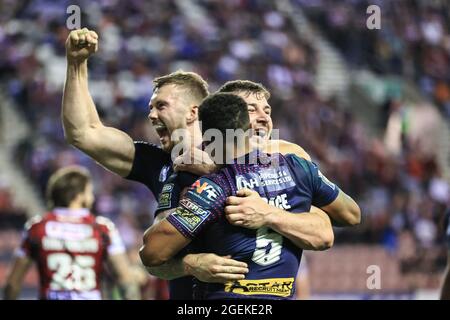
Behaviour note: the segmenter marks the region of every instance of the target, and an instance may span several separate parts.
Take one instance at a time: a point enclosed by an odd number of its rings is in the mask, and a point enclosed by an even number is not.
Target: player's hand
[[[96,32],[84,28],[80,30],[72,30],[69,35],[67,39],[65,44],[66,50],[66,56],[69,63],[80,63],[86,60],[87,58],[98,50],[98,36]]]
[[[201,176],[209,174],[217,170],[216,166],[207,153],[197,148],[192,148],[176,158],[173,163],[173,167],[175,171],[184,171],[192,173]]]
[[[236,195],[228,197],[226,201],[226,206],[224,210],[227,219],[232,225],[253,229],[258,229],[268,224],[269,215],[274,212],[274,207],[266,203],[257,192],[246,188],[245,188],[238,191]]]
[[[203,253],[201,254],[188,254],[183,259],[183,263],[187,274],[192,275],[202,282],[213,283],[225,283],[229,281],[245,279],[245,274],[249,272],[248,267],[246,263],[231,259],[231,256],[220,256],[210,253]]]

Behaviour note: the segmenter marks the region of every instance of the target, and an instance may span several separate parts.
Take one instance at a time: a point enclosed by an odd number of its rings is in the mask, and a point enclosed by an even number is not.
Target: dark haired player
[[[95,32],[85,29],[72,31],[66,41],[67,71],[62,110],[62,117],[66,140],[71,144],[94,159],[106,168],[123,177],[145,184],[159,200],[159,207],[155,215],[164,216],[164,210],[172,209],[177,206],[178,191],[171,188],[170,183],[177,188],[178,182],[168,181],[172,176],[173,170],[170,152],[176,142],[170,138],[173,131],[180,128],[186,128],[193,137],[201,137],[197,116],[198,106],[208,94],[208,85],[199,75],[192,72],[177,72],[154,79],[154,91],[149,105],[150,109],[149,119],[159,135],[162,148],[145,142],[134,142],[128,134],[115,128],[105,126],[101,121],[88,89],[88,76],[87,59],[98,50],[99,37]],[[184,275],[193,275],[204,280],[215,281],[225,281],[242,275],[244,264],[225,257],[209,254],[186,255],[181,267]],[[182,280],[170,281],[172,299],[188,299],[192,295],[190,291],[192,279],[185,276]],[[234,271],[231,273],[210,271],[224,268]],[[188,185],[196,179],[190,177],[189,184],[181,180],[180,184]],[[202,142],[193,140],[193,144],[197,146]],[[285,143],[283,147],[293,148]],[[176,193],[176,198],[170,195]],[[163,189],[165,183],[169,184]]]
[[[249,272],[244,280],[237,280],[222,284],[208,284],[199,282],[195,290],[195,296],[200,299],[231,298],[270,298],[275,299],[290,298],[294,295],[295,280],[302,252],[298,247],[305,249],[322,250],[329,248],[333,241],[333,233],[329,217],[320,210],[309,212],[312,205],[329,209],[333,207],[345,207],[349,211],[359,212],[359,208],[355,202],[345,202],[337,195],[344,193],[325,178],[313,163],[293,155],[284,156],[280,154],[269,155],[250,148],[250,139],[246,136],[244,144],[228,143],[224,142],[224,155],[238,155],[232,164],[224,165],[219,172],[198,179],[181,199],[178,208],[167,218],[149,228],[144,236],[144,244],[140,252],[143,263],[147,266],[157,266],[165,263],[194,240],[200,247],[200,252],[213,252],[217,254],[230,254],[233,258],[248,263]],[[209,97],[202,102],[199,113],[203,132],[213,128],[225,134],[227,129],[239,129],[246,130],[250,128],[247,105],[243,99],[233,94],[219,93]],[[227,197],[236,195],[239,189],[243,189],[247,192],[265,198],[268,203],[277,204],[288,211],[267,205],[268,212],[265,220],[254,221],[243,228],[230,224],[224,214]],[[295,233],[283,231],[283,228],[278,228],[280,219],[284,225],[296,230]],[[232,217],[237,224],[241,224],[239,217]],[[268,163],[268,156],[272,160]]]

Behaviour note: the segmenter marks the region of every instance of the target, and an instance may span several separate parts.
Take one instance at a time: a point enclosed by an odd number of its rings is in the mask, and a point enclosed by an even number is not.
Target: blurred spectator
[[[450,14],[449,16],[450,3],[445,0],[432,1],[420,0],[405,1],[331,0],[312,1],[292,0],[294,4],[301,5],[309,17],[319,24],[333,43],[340,49],[351,65],[371,69],[376,72],[386,74],[395,74],[409,80],[416,82],[424,95],[434,100],[446,116],[450,118],[450,77],[448,71],[450,64]],[[366,8],[374,3],[380,7],[382,19],[380,30],[369,30],[366,26]]]

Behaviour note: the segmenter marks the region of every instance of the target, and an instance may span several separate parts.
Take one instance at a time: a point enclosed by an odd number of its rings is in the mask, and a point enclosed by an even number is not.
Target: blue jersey
[[[148,187],[158,201],[158,205],[155,212],[155,216],[162,211],[177,207],[179,199],[177,195],[181,192],[178,174],[173,171],[173,165],[170,154],[164,151],[159,146],[145,142],[139,141],[135,143],[135,156],[130,174],[125,179],[141,182]],[[195,181],[198,177],[184,174],[184,180],[191,179],[187,182],[182,182],[184,184]]]
[[[155,212],[155,216],[162,211],[178,207],[179,194],[184,186],[192,184],[198,177],[185,173],[181,177],[173,171],[172,162],[170,154],[164,151],[159,147],[153,144],[139,141],[135,143],[135,154],[133,164],[130,173],[125,179],[141,182],[148,187],[158,201],[158,206]],[[169,281],[169,285],[170,299],[174,300],[187,299],[192,299],[192,295],[193,277],[183,277],[181,278]],[[180,256],[184,255],[189,252],[189,246],[182,252],[180,252]]]
[[[188,190],[179,202],[180,206],[167,219],[179,232],[201,244],[198,251],[215,253],[219,255],[233,255],[231,258],[248,263],[249,271],[245,279],[225,284],[209,284],[198,282],[194,291],[195,297],[202,299],[244,298],[287,299],[294,297],[295,280],[299,267],[302,251],[289,240],[278,233],[266,227],[255,230],[238,227],[229,224],[224,215],[225,200],[229,196],[236,195],[237,190],[244,188],[253,189],[270,204],[293,213],[309,212],[311,205],[322,207],[329,204],[335,200],[339,192],[338,187],[322,175],[315,164],[297,156],[276,154],[270,156],[278,161],[277,165],[266,164],[268,155],[255,151],[246,155],[244,160],[246,164],[240,164],[243,159],[238,159],[232,164],[227,165],[218,172],[198,179]],[[257,157],[257,164],[249,164],[250,157]]]

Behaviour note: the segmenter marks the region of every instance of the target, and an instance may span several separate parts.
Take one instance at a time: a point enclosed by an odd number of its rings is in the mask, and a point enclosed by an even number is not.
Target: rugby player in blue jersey
[[[261,142],[257,147],[262,147],[265,152],[273,153],[278,151],[283,154],[291,153],[303,158],[310,160],[309,156],[300,146],[281,140],[270,140],[273,127],[271,116],[271,107],[268,101],[270,94],[266,88],[261,84],[246,80],[235,80],[225,83],[217,92],[228,92],[240,96],[247,104],[251,127],[255,138]],[[147,268],[150,273],[163,279],[172,280],[185,275],[195,273],[196,278],[205,282],[223,282],[223,278],[219,276],[226,270],[230,272],[234,271],[237,277],[243,277],[244,269],[240,266],[225,266],[219,263],[215,255],[208,253],[199,254],[179,255],[177,259],[172,259],[160,266]],[[166,199],[171,199],[172,203],[178,203],[181,190],[189,186],[196,180],[196,176],[202,176],[216,171],[217,167],[205,152],[197,148],[193,149],[174,160],[174,166],[179,171],[184,170],[194,174],[189,175],[182,172],[178,176],[173,175],[168,179],[160,195],[160,204],[164,204]],[[239,190],[235,199],[230,197],[234,214],[229,216],[229,222],[234,223],[240,223],[240,221],[233,221],[237,213],[241,214],[242,225],[247,226],[250,220],[261,218],[267,205],[262,198],[244,190]],[[347,210],[345,206],[338,207],[333,205],[327,213],[331,219],[334,226],[352,226],[360,223],[360,211]],[[287,227],[280,222],[280,226],[283,230],[295,236],[296,229]],[[158,215],[157,221],[165,217],[167,213],[174,210],[168,210]],[[351,199],[346,200],[344,194],[340,194],[341,200],[352,201]]]
[[[314,164],[295,155],[267,154],[251,148],[248,135],[242,143],[223,141],[224,153],[227,159],[234,158],[231,164],[224,165],[218,172],[198,179],[181,199],[178,207],[171,215],[149,228],[144,236],[144,244],[140,251],[141,259],[146,266],[152,267],[164,264],[175,256],[179,251],[192,242],[197,245],[200,252],[211,252],[222,255],[231,255],[233,259],[246,262],[249,270],[245,279],[232,281],[222,284],[208,284],[200,281],[195,288],[195,298],[268,298],[275,299],[292,298],[295,286],[295,280],[303,249],[322,250],[329,248],[333,241],[333,233],[330,219],[322,210],[310,210],[312,205],[329,210],[343,210],[359,212],[359,207],[332,183],[325,178]],[[203,132],[213,128],[219,130],[224,136],[227,129],[250,129],[250,125],[246,102],[236,94],[218,93],[209,97],[202,102],[199,113]],[[254,193],[266,204],[255,217],[264,217],[264,219],[256,219],[249,224],[244,225],[245,220],[238,210],[228,210],[227,217],[246,229],[230,224],[225,216],[225,208],[227,197],[236,195],[239,190],[244,190],[251,197]],[[217,151],[212,158],[217,160]]]
[[[159,136],[162,148],[145,142],[133,142],[129,135],[122,131],[102,124],[88,89],[88,79],[87,58],[97,51],[99,39],[96,33],[86,29],[71,32],[66,42],[67,60],[67,74],[64,93],[62,118],[67,141],[93,158],[104,167],[121,176],[145,184],[159,200],[156,220],[167,214],[164,210],[169,210],[177,206],[179,184],[186,186],[186,182],[173,184],[172,194],[177,196],[172,197],[167,192],[170,188],[163,189],[164,184],[170,185],[170,179],[178,179],[173,175],[172,160],[169,153],[175,143],[171,138],[171,134],[175,129],[186,128],[194,137],[201,136],[197,118],[197,107],[208,92],[207,83],[198,75],[191,72],[178,72],[155,79],[153,95],[149,105],[151,110],[149,117]],[[169,265],[164,272],[195,276],[205,281],[224,281],[242,276],[244,264],[234,260],[212,254],[190,254],[177,264]],[[249,104],[249,113],[259,134],[271,125],[270,113],[267,114],[267,95],[263,93],[263,99],[256,99],[261,90],[243,85],[232,87],[242,94],[251,93],[245,97]],[[191,279],[186,278],[171,282],[171,298],[186,299],[191,296],[189,291]],[[270,144],[276,145],[282,153],[291,152],[303,157],[309,157],[300,146],[283,141],[279,141]],[[346,224],[351,225],[354,218],[342,216]],[[194,176],[184,180],[195,179]],[[231,273],[223,272],[231,269]],[[194,139],[194,145],[198,144]],[[212,167],[206,167],[209,171]]]
[[[95,32],[85,28],[81,30],[75,30],[71,32],[66,42],[67,73],[63,100],[62,117],[65,134],[68,142],[88,155],[109,170],[127,179],[137,181],[146,185],[160,202],[155,216],[164,216],[164,210],[176,207],[178,203],[169,197],[163,198],[166,193],[162,194],[163,186],[174,176],[170,152],[176,142],[171,139],[172,131],[181,128],[187,129],[193,137],[201,137],[197,116],[197,106],[209,94],[207,83],[197,74],[190,72],[177,72],[155,79],[152,98],[149,105],[150,109],[149,119],[155,128],[160,138],[161,147],[141,141],[133,141],[127,133],[112,127],[105,126],[101,121],[88,88],[88,76],[87,59],[98,50],[99,37]],[[207,281],[224,281],[241,277],[245,264],[228,258],[210,254],[199,254],[197,255],[186,255],[183,262],[190,263],[185,269],[184,275],[192,275]],[[186,277],[170,282],[170,299],[187,299],[191,297],[192,278]],[[232,272],[222,272],[223,268]],[[211,270],[220,270],[221,272],[211,272]],[[177,190],[171,190],[175,195]],[[194,139],[193,144],[198,144]]]

